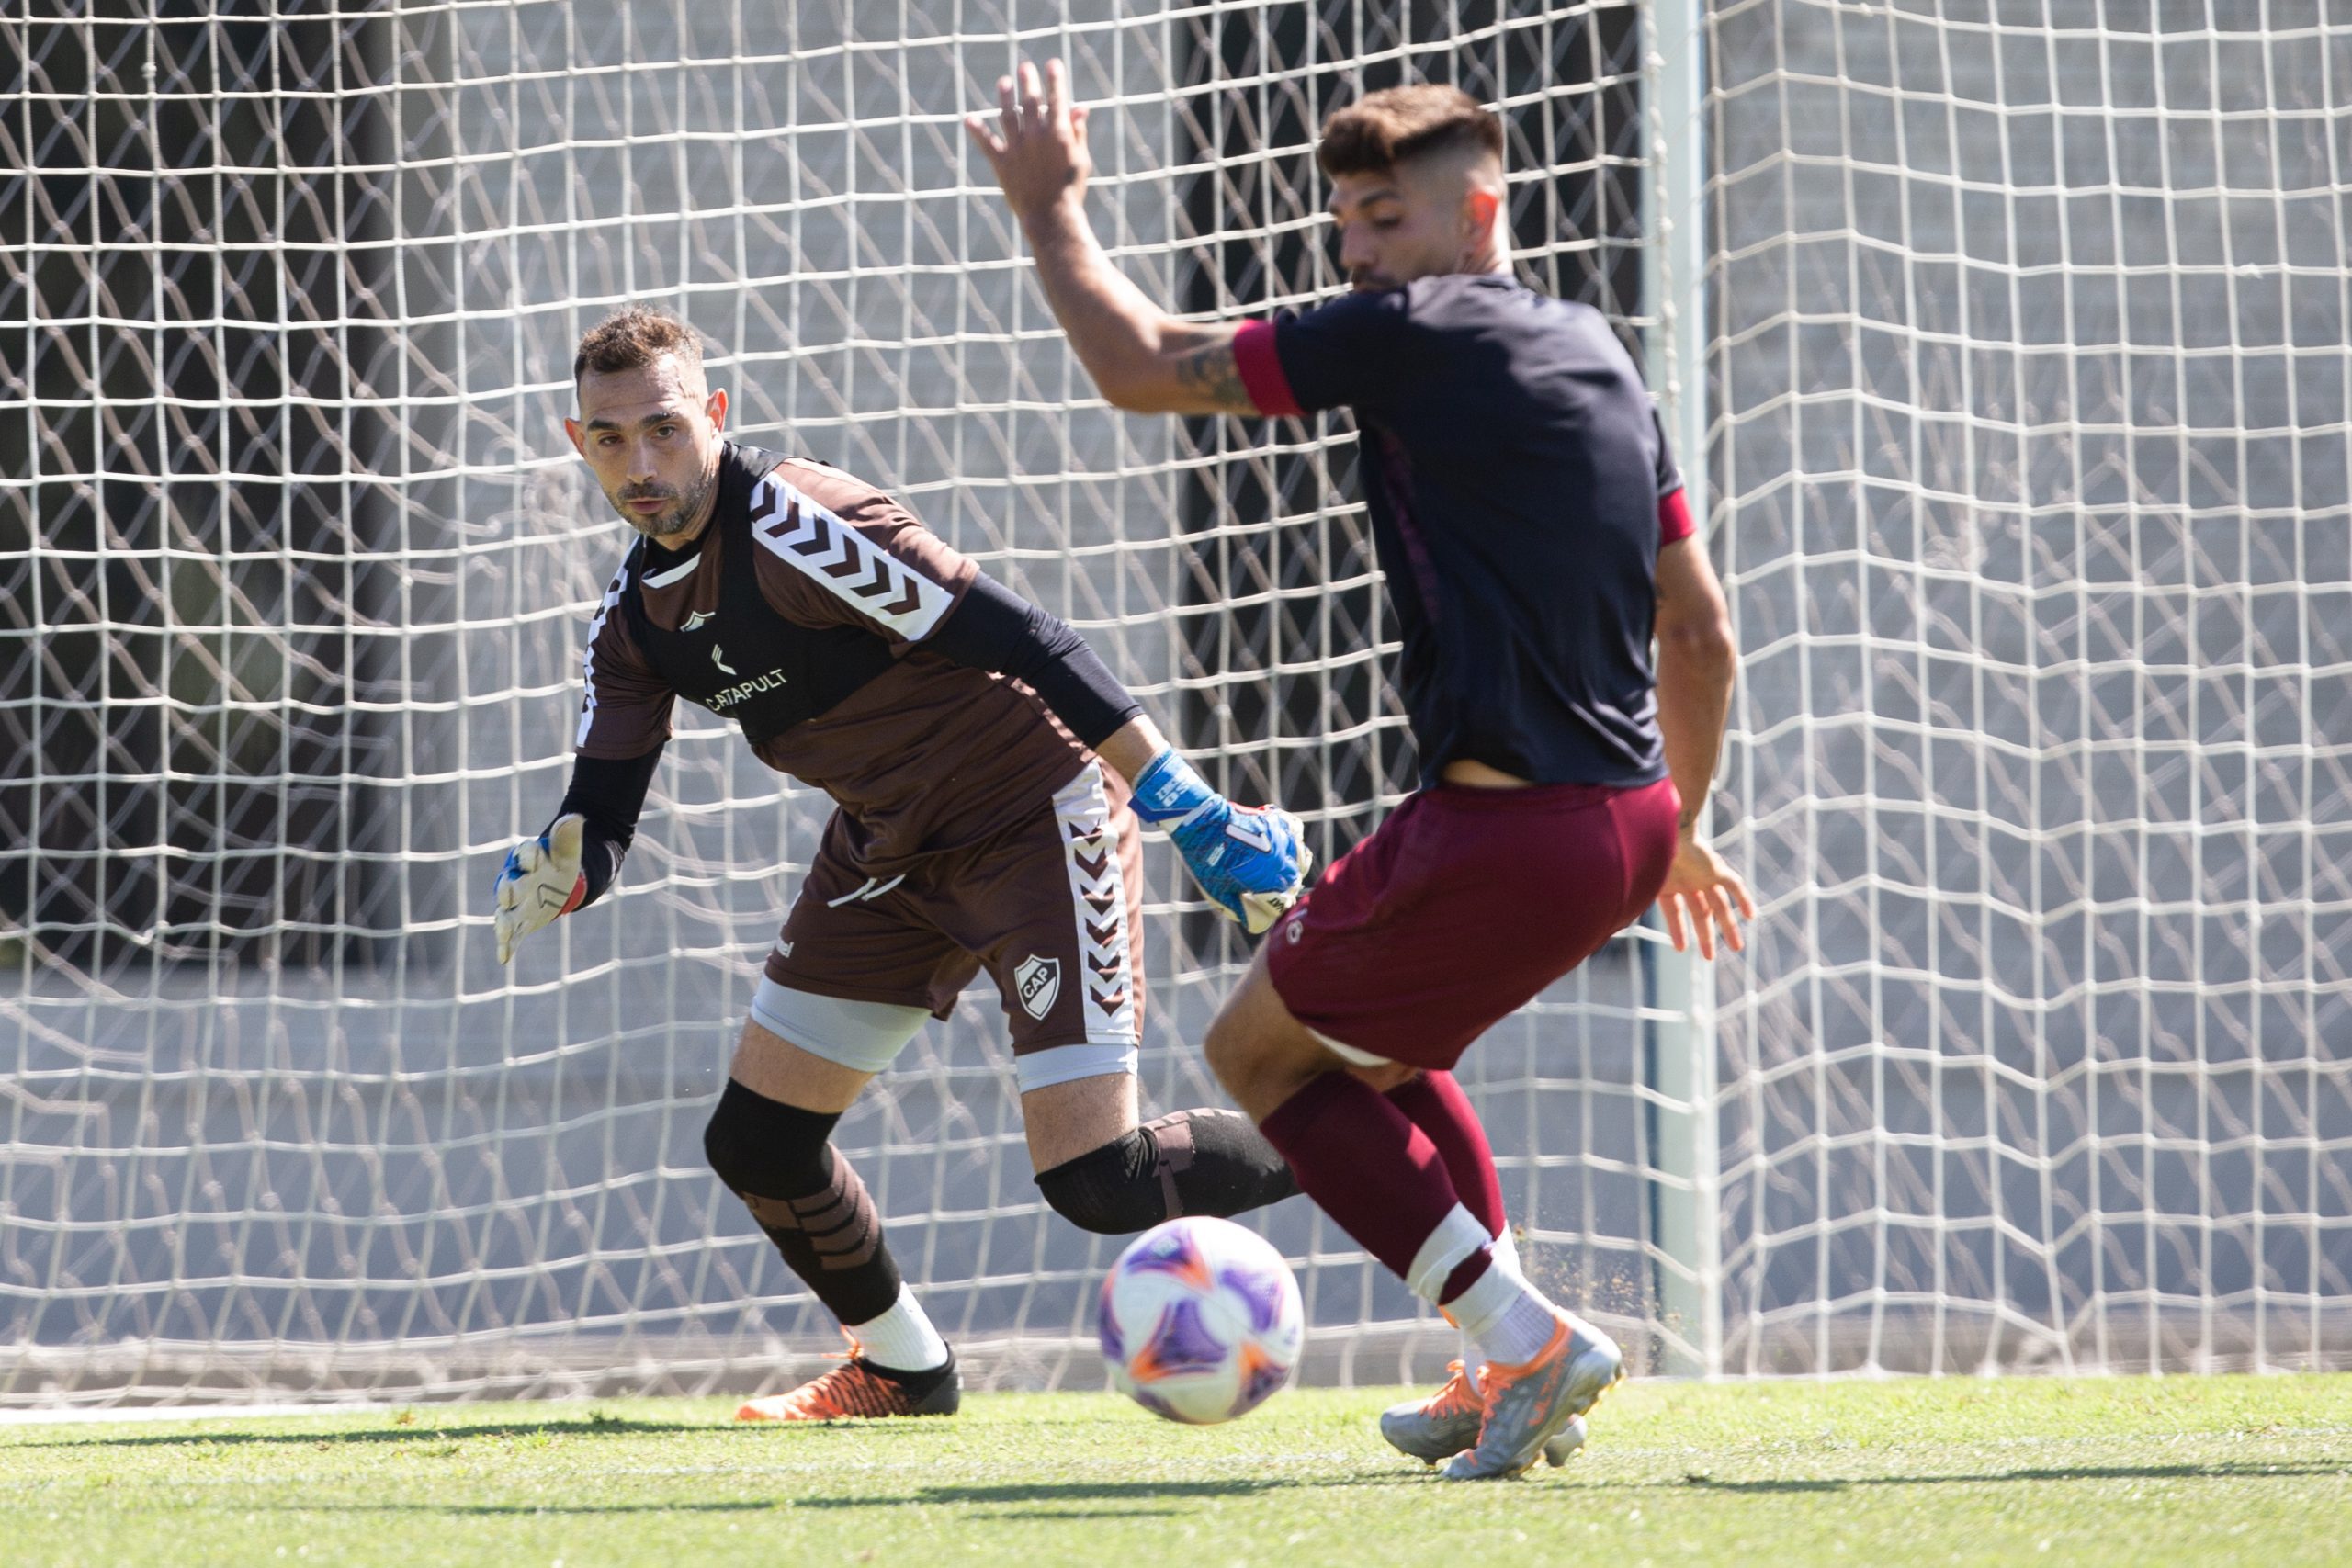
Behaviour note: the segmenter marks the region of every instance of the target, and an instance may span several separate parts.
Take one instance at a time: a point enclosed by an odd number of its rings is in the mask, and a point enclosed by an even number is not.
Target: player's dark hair
[[[586,373],[608,374],[648,367],[665,355],[675,355],[697,367],[702,362],[701,338],[690,326],[663,311],[632,304],[608,316],[586,333],[578,345],[573,367],[574,382]]]
[[[1436,152],[1482,150],[1500,159],[1505,149],[1501,118],[1459,88],[1434,83],[1387,88],[1369,94],[1329,117],[1323,126],[1317,158],[1326,175],[1378,173]]]

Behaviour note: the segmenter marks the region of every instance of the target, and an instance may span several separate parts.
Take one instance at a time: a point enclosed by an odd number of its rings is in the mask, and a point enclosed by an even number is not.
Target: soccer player
[[[854,1342],[849,1360],[796,1391],[744,1404],[739,1419],[950,1414],[960,1401],[954,1356],[901,1280],[868,1192],[829,1136],[863,1087],[984,967],[997,985],[1010,1028],[1029,1150],[1045,1199],[1072,1223],[1101,1235],[1136,1232],[1180,1213],[1231,1215],[1295,1190],[1281,1158],[1240,1113],[1189,1110],[1137,1126],[1139,818],[1165,826],[1210,898],[1261,931],[1295,899],[1307,859],[1286,813],[1236,807],[1205,786],[1075,632],[978,572],[884,493],[836,468],[726,441],[727,392],[707,387],[697,336],[674,318],[628,308],[587,333],[573,365],[580,413],[565,428],[609,502],[637,533],[590,626],[572,781],[548,829],[515,847],[497,879],[495,927],[502,963],[530,932],[595,900],[616,879],[681,696],[734,720],[764,764],[825,790],[838,805],[761,979],[705,1144],[711,1165]]]
[[[1737,911],[1754,912],[1740,879],[1696,838],[1726,715],[1736,660],[1724,599],[1693,528],[1654,407],[1629,356],[1598,311],[1532,293],[1510,273],[1500,121],[1461,91],[1430,85],[1375,92],[1329,118],[1318,145],[1351,293],[1309,312],[1234,325],[1183,322],[1164,314],[1107,261],[1084,216],[1087,140],[1057,62],[1000,84],[1001,115],[967,120],[1032,247],[1042,288],[1076,352],[1108,401],[1135,412],[1250,415],[1351,408],[1360,432],[1369,510],[1403,638],[1399,682],[1419,751],[1424,784],[1278,923],[1207,1036],[1210,1064],[1326,1213],[1462,1329],[1476,1348],[1435,1398],[1383,1417],[1389,1440],[1464,1479],[1514,1475],[1582,1439],[1581,1416],[1622,1374],[1622,1354],[1605,1333],[1544,1299],[1517,1266],[1487,1139],[1450,1070],[1471,1043],[1659,900],[1674,943],[1741,942]]]

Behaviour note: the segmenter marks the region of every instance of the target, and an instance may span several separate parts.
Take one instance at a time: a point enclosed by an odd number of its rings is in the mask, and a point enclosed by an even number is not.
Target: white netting
[[[1248,6],[1125,3],[278,3],[161,20],[128,0],[0,19],[0,1403],[747,1385],[797,1374],[831,1329],[703,1166],[699,1134],[763,954],[823,817],[703,715],[684,717],[616,897],[532,941],[511,976],[493,964],[483,892],[511,836],[543,823],[563,786],[585,615],[623,545],[559,434],[576,333],[622,300],[665,303],[704,329],[749,436],[820,456],[896,490],[944,536],[1075,623],[1240,794],[1275,793],[1314,819],[1326,855],[1357,838],[1411,780],[1409,745],[1375,662],[1386,649],[1347,441],[1303,425],[1125,419],[1091,401],[956,124],[1020,51],[1069,55],[1102,167],[1096,221],[1147,289],[1187,310],[1227,313],[1333,288],[1307,145],[1325,107],[1408,72],[1460,80],[1510,115],[1518,234],[1533,275],[1637,324],[1642,50],[1632,6],[1357,0]],[[1018,1381],[1096,1380],[1085,1303],[1107,1248],[1044,1212],[1029,1181],[994,998],[981,988],[844,1122],[839,1137],[888,1214],[899,1258],[976,1370]],[[1467,1074],[1492,1122],[1535,1271],[1640,1325],[1656,1319],[1648,1122],[1638,1100],[1645,976],[1628,942],[1485,1043]],[[1165,1108],[1213,1099],[1192,1043],[1246,953],[1154,863],[1146,1099]],[[1432,1325],[1395,1283],[1295,1202],[1269,1222],[1304,1274],[1327,1374],[1394,1378]]]
[[[2352,1353],[2352,513],[2347,498],[2346,208],[2352,184],[2352,17],[2315,0],[2142,5],[2074,0],[1760,1],[1716,6],[1709,33],[1714,519],[1746,655],[1725,819],[1767,906],[1747,958],[1721,976],[1724,1359],[1730,1371],[2342,1364]]]

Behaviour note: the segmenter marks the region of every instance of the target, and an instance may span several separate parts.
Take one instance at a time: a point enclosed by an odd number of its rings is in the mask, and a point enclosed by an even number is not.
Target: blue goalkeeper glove
[[[1297,818],[1277,807],[1239,807],[1212,789],[1173,749],[1161,751],[1133,783],[1135,811],[1145,822],[1163,826],[1205,895],[1254,935],[1265,931],[1302,897],[1305,877],[1314,863]]]

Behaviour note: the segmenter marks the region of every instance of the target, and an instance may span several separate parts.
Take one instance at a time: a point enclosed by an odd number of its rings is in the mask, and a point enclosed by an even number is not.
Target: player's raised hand
[[[1702,957],[1711,960],[1715,956],[1717,931],[1731,951],[1745,949],[1740,919],[1753,919],[1757,909],[1740,876],[1713,849],[1688,837],[1681,840],[1657,898],[1668,935],[1677,951],[1685,951],[1694,935]]]
[[[1016,76],[999,79],[1000,114],[993,122],[979,114],[966,117],[967,130],[990,164],[1011,209],[1019,219],[1050,207],[1057,200],[1080,198],[1092,167],[1085,132],[1086,110],[1069,106],[1065,64],[1058,58],[1047,60],[1042,83],[1036,66],[1023,61]]]
[[[500,964],[509,964],[519,940],[578,907],[586,893],[586,881],[581,871],[585,823],[582,815],[561,816],[536,839],[526,840],[511,851],[494,884],[495,922]]]
[[[1192,874],[1210,899],[1255,936],[1267,930],[1303,896],[1305,878],[1314,864],[1297,818],[1276,807],[1238,807],[1211,788],[1189,764],[1171,749],[1161,751],[1134,780],[1134,809],[1145,821],[1165,826]]]

